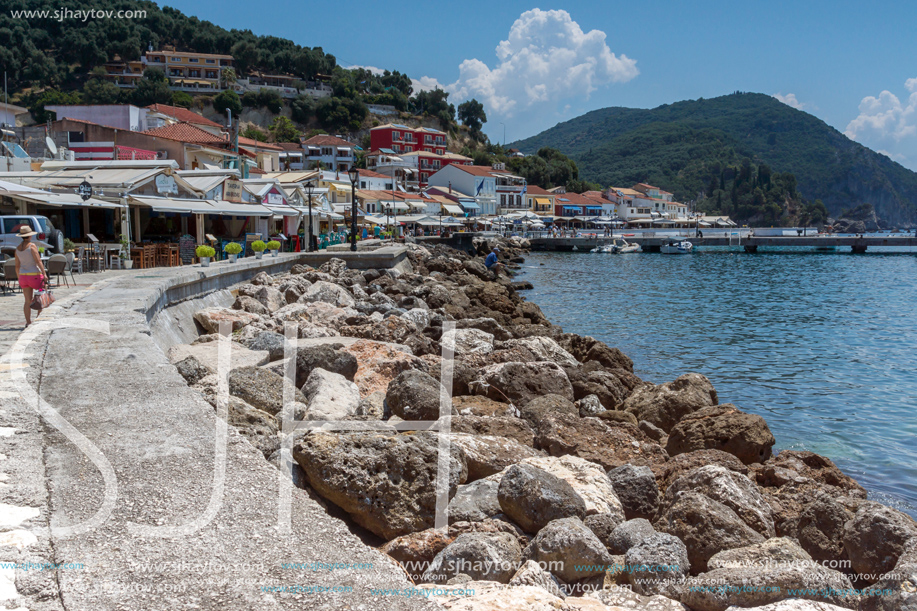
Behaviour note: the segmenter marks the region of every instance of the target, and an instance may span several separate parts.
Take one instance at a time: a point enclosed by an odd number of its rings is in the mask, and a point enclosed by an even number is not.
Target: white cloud
[[[438,88],[445,90],[446,88],[435,78],[427,76],[424,76],[419,79],[412,78],[411,80],[414,93],[421,91],[433,90]]]
[[[558,111],[558,103],[569,98],[586,99],[600,87],[629,81],[639,74],[635,59],[612,53],[606,42],[606,34],[598,30],[584,32],[566,11],[533,9],[523,13],[513,24],[506,39],[496,46],[497,64],[492,68],[479,59],[467,59],[459,65],[460,76],[457,81],[445,88],[457,103],[473,97],[484,103],[487,112],[508,118],[530,109],[541,108],[549,113]]]
[[[914,169],[914,163],[909,161],[917,158],[917,77],[905,81],[905,88],[912,93],[902,102],[898,96],[887,90],[882,91],[878,97],[870,96],[864,97],[859,105],[859,115],[848,124],[844,132],[848,137],[885,154],[891,158]]]
[[[384,72],[384,70],[380,68],[374,66],[364,65],[353,65],[348,69],[356,69],[361,68],[366,70],[373,74],[381,76]]]
[[[799,110],[803,110],[806,104],[799,101],[794,93],[789,93],[785,95],[777,93],[772,96],[784,104],[785,104]]]

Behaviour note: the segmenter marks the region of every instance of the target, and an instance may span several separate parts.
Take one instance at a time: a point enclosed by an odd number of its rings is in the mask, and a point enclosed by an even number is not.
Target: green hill
[[[724,169],[738,165],[747,157],[757,164],[767,164],[773,171],[796,174],[800,195],[811,201],[821,199],[833,216],[864,203],[873,203],[880,219],[890,226],[917,224],[917,174],[852,140],[814,116],[792,108],[765,94],[738,93],[716,98],[680,102],[651,109],[609,108],[596,110],[556,126],[530,138],[509,145],[530,154],[545,146],[557,148],[577,162],[581,178],[606,185],[629,186],[636,182],[650,182],[674,193],[680,200],[696,200],[700,194],[712,195],[709,185],[722,183]]]

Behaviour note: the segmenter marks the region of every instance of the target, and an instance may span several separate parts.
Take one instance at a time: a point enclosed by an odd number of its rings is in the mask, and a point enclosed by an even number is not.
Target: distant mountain
[[[651,109],[637,109],[614,107],[597,110],[560,124],[537,135],[508,145],[530,154],[543,147],[554,147],[577,161],[581,178],[606,185],[627,186],[637,182],[648,182],[673,192],[680,200],[692,200],[721,182],[725,168],[739,164],[744,157],[769,166],[775,172],[790,172],[797,176],[799,193],[808,200],[821,199],[833,216],[864,203],[872,203],[880,220],[888,226],[917,225],[917,174],[852,140],[814,116],[792,108],[765,94],[739,93],[716,98],[680,102]]]

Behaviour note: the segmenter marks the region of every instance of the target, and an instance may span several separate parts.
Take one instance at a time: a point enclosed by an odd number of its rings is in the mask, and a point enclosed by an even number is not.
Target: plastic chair
[[[65,284],[69,287],[65,274],[67,266],[67,258],[62,254],[54,254],[49,259],[46,268],[47,275],[50,277],[57,276],[57,286],[59,286],[61,277],[63,276]]]
[[[75,261],[75,256],[73,252],[69,252],[64,255],[66,259],[67,263],[65,268],[65,272],[69,273],[71,278],[75,284],[75,280],[73,276],[73,268]]]
[[[18,276],[15,265],[15,259],[10,259],[5,261],[3,267],[4,282],[14,291],[18,288]]]

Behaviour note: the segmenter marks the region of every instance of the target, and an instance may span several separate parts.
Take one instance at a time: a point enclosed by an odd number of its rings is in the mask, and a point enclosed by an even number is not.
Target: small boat
[[[641,247],[635,243],[630,243],[623,239],[619,240],[615,239],[612,244],[605,245],[602,250],[602,252],[617,254],[624,254],[638,252]]]
[[[691,242],[687,241],[679,241],[671,240],[667,243],[660,246],[660,252],[664,254],[689,254],[692,250],[693,246]]]

